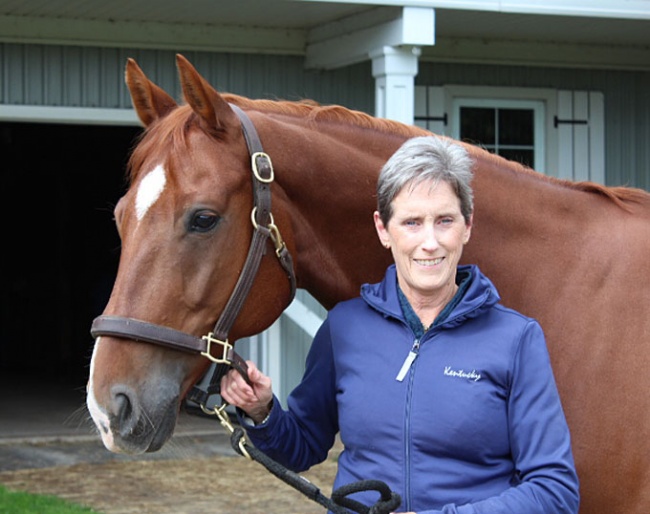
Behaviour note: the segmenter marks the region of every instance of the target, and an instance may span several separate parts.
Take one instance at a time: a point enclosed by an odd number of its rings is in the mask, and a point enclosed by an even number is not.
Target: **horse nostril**
[[[120,425],[126,424],[132,417],[133,409],[130,401],[127,395],[123,393],[116,394],[114,399],[115,413]]]
[[[135,432],[135,429],[138,424],[139,412],[137,401],[133,392],[123,386],[116,386],[113,391],[112,400],[112,410],[111,423],[112,431],[119,434],[124,437],[127,437]]]

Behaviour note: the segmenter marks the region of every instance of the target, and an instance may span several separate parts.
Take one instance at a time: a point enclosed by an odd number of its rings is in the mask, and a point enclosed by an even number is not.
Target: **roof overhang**
[[[518,0],[477,0],[403,1],[361,0],[344,2],[323,0],[193,0],[190,4],[173,0],[115,0],[108,2],[101,0],[51,0],[47,2],[25,2],[21,0],[0,0],[0,42],[52,44],[149,49],[190,50],[218,52],[261,53],[304,56],[307,67],[328,68],[343,66],[366,59],[369,51],[381,41],[422,47],[421,60],[429,61],[650,70],[650,0]],[[408,13],[428,13],[419,19]]]

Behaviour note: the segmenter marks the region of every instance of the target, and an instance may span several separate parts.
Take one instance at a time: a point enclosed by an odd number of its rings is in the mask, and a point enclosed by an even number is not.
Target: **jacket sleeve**
[[[277,397],[273,400],[273,406],[269,416],[262,424],[255,426],[246,423],[242,412],[238,411],[239,420],[246,429],[250,441],[260,450],[279,463],[295,472],[301,472],[325,460],[338,432],[338,419],[335,384],[335,372],[328,319],[325,320],[315,337],[307,357],[305,372],[299,385],[292,391],[287,400],[287,411],[282,408]]]
[[[571,449],[570,436],[554,378],[543,332],[538,323],[531,320],[525,327],[512,366],[508,404],[511,451],[517,472],[517,480],[512,487],[497,496],[466,505],[447,505],[441,510],[422,511],[418,514],[513,514],[517,513],[538,514],[577,513],[579,505],[579,485]]]

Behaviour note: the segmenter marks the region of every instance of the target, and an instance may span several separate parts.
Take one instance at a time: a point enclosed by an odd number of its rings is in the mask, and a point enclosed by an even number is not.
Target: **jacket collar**
[[[458,267],[458,275],[469,275],[466,291],[455,305],[451,306],[450,312],[447,312],[447,317],[439,326],[454,326],[469,317],[475,317],[498,302],[500,297],[494,285],[479,269],[476,265],[463,265]],[[364,284],[361,289],[361,296],[371,306],[386,316],[406,321],[399,301],[396,269],[394,263],[387,268],[383,281],[375,284]]]

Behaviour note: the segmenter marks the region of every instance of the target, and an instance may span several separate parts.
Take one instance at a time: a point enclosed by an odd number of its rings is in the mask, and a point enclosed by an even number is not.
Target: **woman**
[[[363,479],[380,479],[403,498],[400,511],[423,514],[444,513],[502,513],[531,514],[576,513],[579,505],[578,481],[571,451],[570,436],[554,380],[541,326],[535,321],[501,305],[497,290],[476,266],[457,265],[472,230],[473,194],[470,186],[472,162],[464,149],[451,141],[434,137],[411,138],[384,165],[378,180],[378,209],[373,216],[380,243],[391,250],[394,260],[381,283],[362,286],[360,297],[341,303],[331,310],[312,343],[303,379],[288,398],[286,412],[272,394],[270,379],[250,363],[251,388],[233,371],[222,380],[222,398],[237,407],[240,419],[255,447],[298,473],[324,460],[339,431],[344,448],[339,458],[334,488]],[[376,501],[376,493],[360,493],[354,498],[368,506]]]

